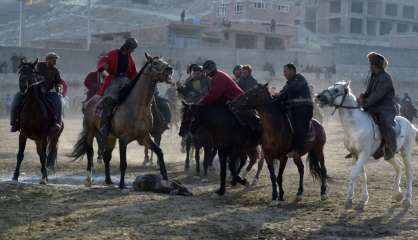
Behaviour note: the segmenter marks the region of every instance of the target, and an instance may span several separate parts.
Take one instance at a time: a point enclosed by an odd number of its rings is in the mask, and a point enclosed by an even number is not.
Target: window
[[[386,16],[397,16],[398,6],[397,4],[387,3],[386,6],[385,12]]]
[[[379,10],[377,2],[375,2],[369,1],[368,4],[368,14],[372,16],[378,16]]]
[[[279,4],[275,6],[275,10],[276,8],[279,12],[288,13],[290,9],[290,6],[288,5]]]
[[[391,33],[392,29],[392,24],[393,23],[389,22],[382,21],[380,25],[380,35],[387,35]]]
[[[353,1],[351,5],[351,12],[353,13],[357,13],[362,14],[363,12],[363,2],[355,1]]]
[[[238,34],[236,36],[236,44],[235,42],[236,48],[256,49],[256,36],[252,35]]]
[[[341,0],[334,0],[330,1],[330,13],[340,13],[341,11]]]
[[[255,2],[254,3],[254,7],[260,9],[266,9],[267,7],[267,2],[266,4],[265,0],[259,0]]]
[[[352,33],[361,34],[362,32],[362,19],[352,18],[351,17],[350,26],[350,32]]]
[[[418,25],[414,25],[412,30],[414,30],[412,31],[417,33],[418,31]]]
[[[216,13],[217,17],[225,17],[226,15],[226,4],[219,4],[221,5],[217,6]]]
[[[403,24],[399,23],[401,24],[397,24],[397,32],[400,33],[407,33],[408,31],[408,26],[407,24]]]
[[[243,9],[244,7],[242,3],[240,2],[236,2],[234,8],[234,13],[235,15],[239,15],[243,13]]]
[[[266,37],[265,40],[265,49],[284,49],[284,41],[281,39],[280,38]]]
[[[413,6],[403,6],[403,16],[404,18],[413,19],[415,18],[415,7]]]
[[[329,19],[329,33],[339,33],[341,30],[341,19],[339,18],[335,18],[333,19]]]
[[[374,20],[367,20],[367,35],[371,35],[375,36],[377,32],[377,22]]]

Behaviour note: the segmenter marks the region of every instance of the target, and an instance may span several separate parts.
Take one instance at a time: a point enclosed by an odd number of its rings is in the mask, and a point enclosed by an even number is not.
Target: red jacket
[[[233,100],[242,95],[244,92],[230,76],[224,72],[218,70],[216,74],[212,78],[209,89],[208,94],[199,102],[205,105],[214,103],[219,102],[224,102]]]
[[[105,64],[107,63],[108,65],[107,73],[108,71],[109,75],[104,80],[104,81],[97,93],[98,95],[103,96],[103,95],[105,91],[113,80],[116,78],[118,63],[118,55],[119,49],[112,49],[106,56],[101,58],[99,61],[97,65],[98,71],[102,71]],[[137,73],[135,62],[135,61],[132,55],[130,53],[128,61],[128,66],[126,74],[127,77],[132,80],[136,77]]]
[[[100,86],[100,83],[98,77],[98,71],[89,72],[84,81],[84,85],[87,89],[87,99],[89,99],[96,94]]]

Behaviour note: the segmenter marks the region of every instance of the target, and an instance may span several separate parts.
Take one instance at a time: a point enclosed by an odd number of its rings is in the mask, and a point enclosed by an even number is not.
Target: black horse
[[[36,149],[40,160],[42,177],[41,184],[47,184],[48,180],[47,166],[51,168],[54,168],[56,164],[58,145],[58,141],[64,127],[64,125],[58,130],[53,130],[53,113],[44,93],[42,86],[43,81],[38,78],[36,67],[38,61],[37,59],[32,63],[21,60],[21,63],[19,67],[19,83],[21,92],[25,92],[23,103],[19,116],[20,122],[19,147],[17,158],[17,162],[13,178],[14,181],[17,181],[20,174],[20,167],[23,160],[26,143],[28,138],[34,140],[36,144]]]
[[[191,129],[194,117],[193,118],[192,114],[183,113],[180,127],[179,131],[179,135],[184,139],[186,151],[185,170],[188,170],[190,167],[190,155],[192,146],[194,147],[195,151],[196,172],[196,176],[200,176],[200,151],[203,147],[204,153],[204,158],[203,162],[204,172],[204,180],[208,179],[207,178],[208,167],[212,165],[213,159],[216,154],[216,150],[214,147],[213,141],[209,132],[205,127],[200,126],[192,132]],[[187,104],[183,103],[184,108],[182,109],[187,109]]]
[[[250,149],[254,149],[260,144],[261,136],[261,128],[257,126],[245,126],[239,121],[234,113],[224,104],[217,104],[205,106],[197,105],[190,105],[184,104],[183,109],[183,116],[193,120],[191,128],[192,133],[196,131],[200,127],[207,129],[213,141],[214,147],[217,150],[221,167],[220,172],[220,189],[216,192],[219,196],[225,193],[227,160],[229,160],[229,166],[232,176],[232,181],[244,185],[248,185],[247,179],[242,179],[238,174],[236,163],[240,157],[247,153]]]

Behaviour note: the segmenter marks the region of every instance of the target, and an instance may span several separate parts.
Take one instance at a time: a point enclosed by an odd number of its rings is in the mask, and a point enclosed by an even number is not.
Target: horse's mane
[[[150,63],[150,61],[147,61],[144,65],[140,70],[137,75],[132,82],[132,89],[135,86],[138,81],[140,77],[143,73],[145,69]]]

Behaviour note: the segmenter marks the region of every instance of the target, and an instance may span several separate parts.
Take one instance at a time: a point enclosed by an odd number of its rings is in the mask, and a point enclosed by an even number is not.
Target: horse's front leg
[[[363,206],[367,205],[369,198],[368,186],[367,181],[367,176],[365,167],[363,166],[362,170],[361,171],[363,178],[363,184],[362,197],[362,201],[360,205]]]
[[[280,163],[277,180],[277,182],[279,186],[279,201],[284,201],[284,197],[283,180],[283,174],[286,167],[287,162],[288,158],[287,157],[283,157],[279,159]]]
[[[24,153],[26,145],[27,139],[21,132],[19,135],[19,148],[17,156],[17,160],[16,167],[14,172],[13,181],[18,181],[18,178],[20,174],[20,167],[22,162],[24,158]]]
[[[277,180],[274,165],[274,159],[270,157],[266,157],[267,166],[269,171],[270,178],[272,187],[272,199],[271,206],[276,206],[278,205],[278,201],[277,184]]]
[[[125,174],[127,167],[126,150],[127,152],[127,144],[125,141],[121,140],[119,140],[119,144],[120,160],[120,178],[119,187],[120,189],[124,189],[125,187]]]
[[[47,156],[46,152],[47,148],[47,141],[45,137],[44,139],[36,141],[36,147],[38,155],[40,159],[41,167],[42,178],[40,182],[40,184],[47,184],[48,180],[48,175],[46,165]]]
[[[405,197],[403,203],[404,208],[408,208],[412,206],[412,199],[413,179],[413,168],[411,162],[412,157],[411,156],[411,151],[404,153],[403,152],[402,157],[405,168],[405,172],[407,180],[407,189],[405,195]]]
[[[402,172],[402,167],[400,163],[397,159],[393,158],[388,161],[391,164],[395,171],[395,174],[393,187],[392,200],[399,202],[402,201],[403,197],[403,195],[400,187]]]
[[[220,196],[224,195],[225,194],[226,182],[226,175],[227,161],[227,157],[226,153],[219,151],[218,154],[219,154],[220,168],[220,187],[218,191],[216,193]]]
[[[116,141],[117,140],[113,138],[109,138],[105,141],[107,142],[106,145],[104,152],[104,156],[105,174],[105,183],[108,185],[112,185],[113,183],[110,176],[110,162],[112,157],[112,153],[115,146]]]
[[[370,154],[361,153],[359,156],[359,158],[354,166],[353,166],[351,174],[351,177],[348,189],[347,197],[346,201],[345,206],[347,209],[352,208],[353,202],[354,189],[355,187],[356,181],[358,177],[361,173],[364,166],[364,165],[370,157]]]

